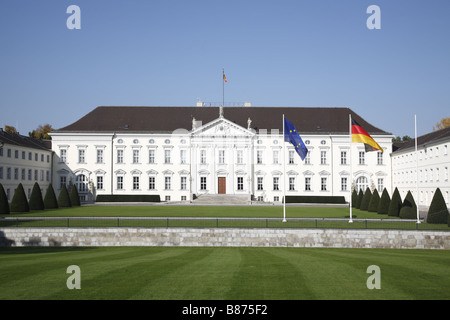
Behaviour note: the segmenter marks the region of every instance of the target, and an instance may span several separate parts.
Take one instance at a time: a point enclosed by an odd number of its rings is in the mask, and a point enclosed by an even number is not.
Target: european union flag
[[[297,152],[303,161],[308,152],[306,145],[305,145],[296,129],[295,128],[285,117],[284,120],[284,139],[286,142],[290,142],[295,148],[296,152]]]

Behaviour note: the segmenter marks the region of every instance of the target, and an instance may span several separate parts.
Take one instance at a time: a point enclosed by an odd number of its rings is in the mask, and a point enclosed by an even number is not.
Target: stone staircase
[[[250,204],[251,200],[251,195],[241,195],[219,194],[202,194],[204,195],[199,195],[196,199],[192,201],[192,204],[207,205],[246,205]]]

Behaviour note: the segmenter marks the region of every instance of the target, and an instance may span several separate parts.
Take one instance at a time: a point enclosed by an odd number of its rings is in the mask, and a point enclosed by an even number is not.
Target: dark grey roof
[[[77,121],[55,132],[164,132],[172,132],[177,129],[192,130],[192,118],[205,124],[219,118],[219,107],[136,107],[114,106],[99,106]],[[349,114],[370,134],[390,134],[370,124],[349,108],[287,107],[223,107],[225,118],[247,129],[247,119],[251,119],[251,128],[256,130],[263,129],[277,129],[281,131],[283,126],[282,119],[283,114],[297,129],[300,133],[317,134],[337,133],[348,134],[349,130]]]
[[[446,140],[444,139],[450,140],[450,127],[443,129],[426,134],[419,137],[417,137],[417,144],[418,146],[422,146],[428,144],[437,142],[441,140]],[[394,143],[394,153],[396,152],[400,152],[410,148],[415,148],[415,138],[412,139],[405,142]]]
[[[29,137],[18,134],[15,134],[3,131],[4,130],[0,129],[0,142],[6,144],[25,147],[49,151],[51,150],[51,140],[39,140]]]

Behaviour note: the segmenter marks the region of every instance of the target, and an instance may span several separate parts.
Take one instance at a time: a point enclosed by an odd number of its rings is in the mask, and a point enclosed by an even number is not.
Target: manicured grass
[[[62,208],[54,210],[35,211],[28,213],[1,215],[5,217],[16,216],[25,217],[30,216],[39,217],[43,216],[62,217],[70,216],[75,217],[122,217],[126,216],[137,217],[144,217],[148,216],[159,217],[253,217],[274,218],[283,217],[283,208],[280,206],[248,206],[244,207],[228,206],[162,206],[86,206],[67,208]],[[286,209],[286,217],[331,218],[349,218],[349,208],[337,207],[288,207]],[[357,209],[353,209],[353,217],[364,218],[386,219],[391,218],[386,215],[380,215],[373,212],[361,211]]]
[[[0,248],[0,299],[108,299],[229,300],[249,300],[348,299],[450,299],[450,274],[447,269],[450,264],[450,251],[434,250],[350,249],[312,248],[238,248],[144,247],[90,247],[86,248]],[[70,265],[79,265],[81,272],[81,290],[69,290],[66,286],[66,281],[70,275],[65,272]],[[367,268],[371,265],[377,265],[380,269],[381,289],[369,290],[366,285],[368,277]]]

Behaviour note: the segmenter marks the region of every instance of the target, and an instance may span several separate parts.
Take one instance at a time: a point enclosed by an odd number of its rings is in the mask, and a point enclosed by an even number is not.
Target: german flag
[[[352,123],[351,128],[352,138],[352,142],[359,143],[364,143],[366,152],[375,151],[379,150],[379,151],[383,152],[383,150],[367,132],[353,119],[351,121]]]

